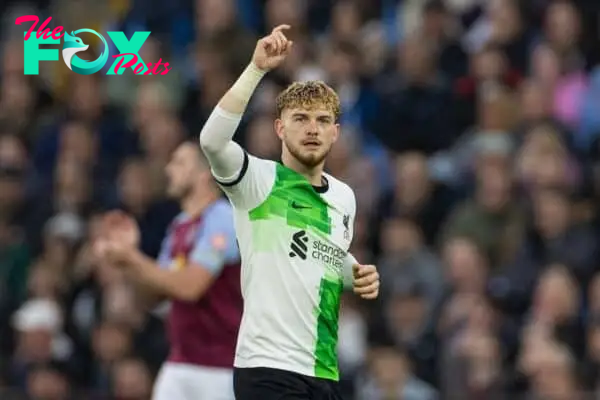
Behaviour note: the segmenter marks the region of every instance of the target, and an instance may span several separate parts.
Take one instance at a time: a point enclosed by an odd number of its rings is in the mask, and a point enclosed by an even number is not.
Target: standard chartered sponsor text
[[[346,255],[346,252],[339,248],[334,246],[329,245],[319,240],[313,241],[313,249],[311,254],[312,258],[320,261],[329,266],[333,267],[337,272],[341,271],[343,264],[343,259]]]

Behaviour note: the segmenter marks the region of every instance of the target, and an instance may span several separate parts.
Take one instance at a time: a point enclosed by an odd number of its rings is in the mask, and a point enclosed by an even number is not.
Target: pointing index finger
[[[273,29],[272,33],[280,32],[284,30],[288,30],[292,27],[290,25],[286,24],[281,24]]]

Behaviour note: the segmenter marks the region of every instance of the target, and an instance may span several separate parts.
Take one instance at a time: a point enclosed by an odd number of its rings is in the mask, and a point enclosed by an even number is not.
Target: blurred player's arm
[[[130,275],[140,286],[140,292],[147,302],[159,300],[160,297],[185,301],[195,301],[199,299],[210,286],[214,280],[214,276],[209,270],[198,264],[192,262],[178,270],[171,270],[162,268],[156,261],[139,251],[135,251],[128,254],[125,261]]]
[[[166,268],[166,264],[160,255],[158,262],[138,251],[132,252],[128,257],[129,270],[133,278],[147,289],[160,296],[185,301],[195,301],[202,297],[226,264],[239,262],[239,253],[235,236],[232,211],[229,207],[222,207],[208,216],[192,250],[189,254],[187,264],[180,267],[176,265],[175,268]],[[168,241],[164,248],[170,248]]]

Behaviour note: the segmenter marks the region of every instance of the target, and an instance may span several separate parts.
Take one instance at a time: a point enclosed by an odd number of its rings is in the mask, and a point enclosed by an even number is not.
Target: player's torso
[[[175,300],[171,301],[167,327],[171,349],[168,361],[195,365],[221,367],[231,367],[231,363],[238,330],[240,300],[234,295],[238,292],[239,276],[239,268],[227,265],[199,301],[189,302]],[[189,217],[180,214],[170,228],[170,262],[168,268],[178,270],[189,267],[189,256],[194,247],[198,236],[202,234],[207,214],[203,216]]]
[[[308,375],[337,379],[337,358],[335,353],[340,295],[343,287],[343,262],[352,238],[352,199],[348,199],[347,187],[331,181],[326,192],[318,193],[305,178],[293,171],[278,164],[276,168],[276,177],[271,193],[263,203],[248,213],[237,212],[236,221],[242,256],[242,286],[245,302],[245,308],[236,357],[236,366],[266,366],[285,369]]]

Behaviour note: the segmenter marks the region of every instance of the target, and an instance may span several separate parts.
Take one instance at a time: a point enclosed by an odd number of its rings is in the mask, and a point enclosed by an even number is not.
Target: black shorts
[[[236,400],[342,400],[337,382],[325,379],[311,377],[283,370],[262,367],[260,368],[234,368],[234,389]]]

